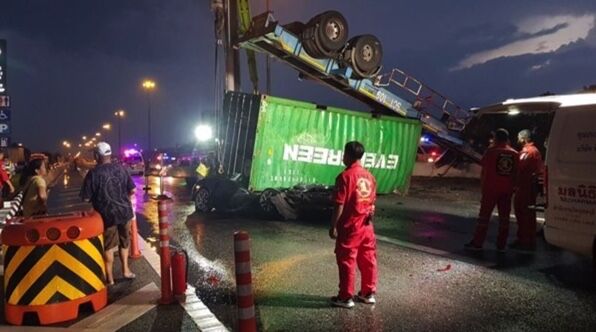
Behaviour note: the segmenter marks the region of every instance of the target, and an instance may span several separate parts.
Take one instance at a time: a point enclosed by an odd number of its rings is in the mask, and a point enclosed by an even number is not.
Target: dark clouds
[[[114,109],[123,108],[130,112],[125,124],[125,142],[146,142],[146,100],[138,85],[143,77],[153,77],[159,85],[154,97],[154,142],[163,146],[191,140],[193,124],[213,109],[214,69],[212,17],[208,1],[190,0],[163,1],[153,0],[138,1],[106,0],[99,1],[53,0],[32,0],[28,1],[1,1],[0,6],[0,38],[9,39],[9,91],[13,97],[16,137],[36,148],[56,149],[63,138],[73,138],[96,131],[102,122],[111,120]],[[529,17],[596,14],[596,3],[589,1],[528,0],[501,2],[489,1],[397,1],[393,0],[359,1],[324,0],[296,2],[272,0],[272,6],[280,22],[303,21],[326,9],[336,9],[344,13],[350,24],[350,34],[373,33],[383,41],[385,53],[385,68],[400,67],[467,107],[492,103],[510,97],[536,95],[547,90],[561,92],[573,91],[584,85],[594,83],[596,39],[594,31],[587,38],[550,53],[500,58],[463,70],[450,70],[467,56],[496,48],[529,37],[518,32],[518,24]],[[273,63],[273,94],[282,96],[359,109],[367,107],[315,83],[298,81],[296,73],[285,65]],[[252,1],[254,14],[262,11],[264,1]],[[243,86],[247,92],[250,86],[244,78]]]

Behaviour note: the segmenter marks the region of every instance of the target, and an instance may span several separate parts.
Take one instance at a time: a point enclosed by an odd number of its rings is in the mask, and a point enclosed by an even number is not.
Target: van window
[[[563,135],[559,138],[561,139],[558,160],[567,163],[588,163],[592,164],[596,163],[596,128],[594,120],[596,116],[596,110],[583,110],[579,111],[570,111],[565,114],[562,131]]]

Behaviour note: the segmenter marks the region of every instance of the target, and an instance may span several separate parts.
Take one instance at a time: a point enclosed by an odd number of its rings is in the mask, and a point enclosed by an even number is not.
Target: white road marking
[[[388,243],[414,250],[437,256],[443,257],[474,264],[489,268],[496,266],[495,262],[489,262],[475,259],[471,257],[464,256],[441,250],[426,246],[416,244],[400,240],[387,237],[380,235],[376,235],[377,240]]]
[[[157,306],[158,299],[160,298],[160,289],[152,282],[133,293],[111,304],[94,314],[70,326],[68,329],[74,328],[97,329],[108,331],[116,331],[127,325]]]
[[[194,287],[188,285],[187,290],[184,296],[178,297],[178,301],[198,327],[200,331],[229,331],[197,296]],[[160,258],[156,251],[151,248],[150,244],[146,242],[144,238],[137,234],[139,240],[143,245],[142,254],[157,274],[161,277],[160,262]]]

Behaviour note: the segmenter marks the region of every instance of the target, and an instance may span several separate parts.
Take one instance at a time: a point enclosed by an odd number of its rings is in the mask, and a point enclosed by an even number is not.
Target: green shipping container
[[[227,127],[228,146],[236,140],[236,147],[248,146],[243,152],[244,157],[238,157],[238,149],[228,149],[228,165],[233,164],[235,169],[240,160],[250,159],[250,179],[248,185],[250,190],[259,191],[269,188],[288,188],[298,184],[318,184],[333,185],[336,177],[344,168],[342,161],[343,147],[347,141],[358,140],[364,144],[366,152],[362,160],[363,166],[370,170],[377,180],[379,193],[389,193],[394,191],[405,192],[413,169],[421,130],[420,121],[386,116],[373,116],[368,113],[358,112],[269,96],[257,96],[234,93],[226,96],[224,108],[228,108],[227,117],[233,125]],[[231,108],[244,110],[240,115]],[[241,119],[254,119],[243,124]]]

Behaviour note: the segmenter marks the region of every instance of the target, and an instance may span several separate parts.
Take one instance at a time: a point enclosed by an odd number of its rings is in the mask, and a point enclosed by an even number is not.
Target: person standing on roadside
[[[501,128],[495,132],[493,144],[487,149],[480,162],[482,167],[481,176],[481,189],[482,193],[481,204],[476,227],[472,241],[464,245],[465,249],[470,250],[482,250],[486,236],[491,216],[495,206],[498,208],[499,224],[499,229],[497,239],[497,250],[503,252],[506,248],[509,231],[511,204],[511,200],[513,193],[516,170],[518,159],[518,154],[514,149],[509,146],[509,134],[507,130]]]
[[[355,272],[356,264],[361,274],[361,289],[356,298],[367,304],[376,304],[375,296],[377,280],[376,240],[372,223],[375,208],[376,194],[376,181],[373,175],[363,168],[360,161],[364,154],[364,147],[359,141],[347,142],[344,149],[343,162],[346,168],[336,179],[334,198],[335,207],[328,236],[336,240],[335,252],[339,273],[339,294],[331,298],[332,305],[351,309],[354,305],[353,298],[354,294]]]
[[[48,197],[47,190],[47,186],[45,178],[47,171],[44,159],[38,159],[40,158],[30,160],[23,172],[20,179],[20,187],[23,193],[23,206],[22,213],[24,217],[29,217],[39,215],[47,214],[47,203]]]
[[[536,204],[536,198],[538,193],[535,187],[535,182],[543,170],[543,162],[541,154],[534,144],[531,131],[526,128],[518,133],[518,143],[523,147],[519,155],[519,165],[517,174],[516,189],[514,200],[514,210],[518,225],[517,240],[509,246],[513,249],[532,251],[535,250],[536,228],[536,211],[528,207]]]
[[[0,202],[3,202],[5,198],[9,197],[15,192],[15,188],[10,180],[10,176],[9,172],[5,168],[4,150],[0,150],[0,193],[1,197],[0,198]]]
[[[112,151],[110,145],[104,142],[99,142],[93,154],[98,165],[89,171],[85,177],[80,195],[83,200],[91,202],[95,210],[101,215],[104,225],[104,253],[107,281],[108,285],[114,285],[113,266],[115,250],[119,249],[119,256],[122,266],[123,279],[134,279],[135,275],[129,268],[128,259],[130,239],[130,228],[134,213],[130,197],[134,194],[135,186],[133,180],[125,169],[119,164],[111,162]]]

